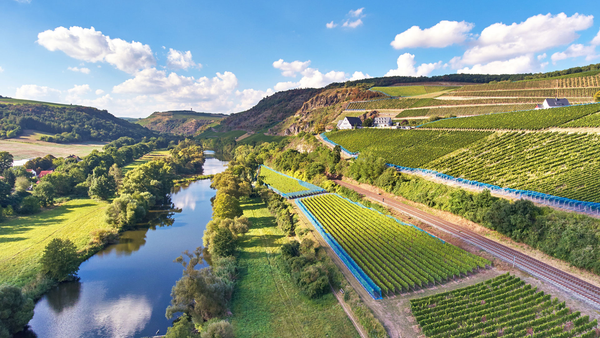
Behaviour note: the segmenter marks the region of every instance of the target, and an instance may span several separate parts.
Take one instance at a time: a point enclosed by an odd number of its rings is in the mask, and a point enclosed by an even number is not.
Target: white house
[[[565,98],[561,99],[554,99],[548,98],[550,99],[545,99],[542,105],[538,105],[537,104],[536,109],[543,109],[554,108],[570,106],[569,100]]]
[[[337,124],[337,128],[341,130],[344,129],[355,129],[361,127],[362,125],[360,118],[356,117],[345,117],[344,119],[339,121]]]
[[[373,122],[375,127],[391,127],[393,123],[391,117],[375,117]]]

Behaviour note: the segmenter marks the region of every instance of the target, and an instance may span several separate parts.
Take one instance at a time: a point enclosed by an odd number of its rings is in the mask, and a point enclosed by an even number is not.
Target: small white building
[[[565,98],[561,99],[555,99],[547,98],[549,99],[545,99],[542,105],[538,105],[537,104],[536,109],[545,109],[552,108],[565,107],[570,106],[569,100]]]
[[[375,127],[390,127],[393,125],[392,118],[390,117],[375,117],[373,123]]]
[[[337,124],[337,128],[341,130],[346,129],[354,129],[362,127],[362,121],[357,117],[345,117],[344,119],[339,121]]]

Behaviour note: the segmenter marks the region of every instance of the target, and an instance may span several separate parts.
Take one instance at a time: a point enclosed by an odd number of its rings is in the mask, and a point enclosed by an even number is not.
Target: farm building
[[[39,173],[39,177],[40,179],[49,174],[51,174],[55,171],[53,170],[44,170]]]
[[[362,126],[362,121],[357,117],[345,117],[344,119],[339,121],[337,125],[338,130],[339,129],[354,129],[358,128]]]
[[[377,127],[391,127],[393,123],[391,117],[375,117],[374,120],[374,126]]]
[[[539,105],[536,106],[536,109],[543,109],[554,108],[570,106],[569,100],[565,98],[561,99],[553,99],[549,98],[544,100],[543,104]]]

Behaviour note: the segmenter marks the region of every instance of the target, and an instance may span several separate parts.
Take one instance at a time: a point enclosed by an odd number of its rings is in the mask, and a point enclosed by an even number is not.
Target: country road
[[[463,227],[427,213],[414,207],[402,203],[392,199],[383,200],[382,196],[353,184],[339,180],[334,180],[334,182],[342,186],[352,189],[368,198],[415,218],[426,224],[448,233],[478,247],[503,260],[526,272],[551,284],[582,300],[600,310],[600,288],[584,281],[565,272],[553,267],[478,234]]]

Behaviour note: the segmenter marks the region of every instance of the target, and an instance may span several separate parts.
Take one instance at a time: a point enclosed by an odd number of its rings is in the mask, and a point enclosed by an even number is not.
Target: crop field
[[[595,134],[547,132],[532,133],[521,132],[499,133],[477,142],[428,164],[424,168],[437,170],[446,174],[510,188],[535,191],[583,201],[600,202],[600,181],[597,176],[600,169],[600,136]]]
[[[397,115],[396,118],[405,117],[428,116],[453,116],[476,115],[524,110],[533,109],[535,108],[535,104],[529,104],[524,104],[496,105],[476,106],[454,107],[432,108],[424,108],[405,110]]]
[[[576,120],[572,121],[560,126],[561,127],[600,127],[600,113],[594,113],[596,114],[591,114]]]
[[[450,119],[432,122],[426,125],[427,128],[448,128],[471,129],[503,129],[526,130],[537,130],[561,125],[566,123],[600,111],[600,104],[593,104],[589,105],[573,106],[561,108],[544,109],[487,115],[483,115],[465,118]]]
[[[517,104],[525,103],[534,104],[543,103],[543,100],[539,98],[525,97],[518,97],[516,98],[483,98],[461,99],[415,98],[400,98],[392,99],[376,100],[361,102],[351,102],[346,109],[350,110],[355,109],[369,110],[372,109],[401,109],[425,107],[453,106],[462,105],[500,104],[504,103]],[[460,97],[464,95],[456,95]]]
[[[592,338],[596,337],[597,320],[590,321],[588,316],[584,316],[578,311],[573,312],[562,302],[535,288],[514,276],[505,274],[498,277],[464,288],[418,299],[411,300],[411,310],[426,337],[435,338],[464,337],[497,337],[512,338],[521,337],[544,338],[564,338],[571,337]]]
[[[410,225],[403,223],[333,194],[326,194],[301,199],[304,205],[322,225],[327,232],[333,236],[346,252],[382,291],[383,294],[393,294],[422,288],[474,272],[490,264],[488,261],[442,241]]]
[[[169,157],[170,155],[169,151],[167,150],[155,150],[135,160],[131,163],[127,165],[122,168],[124,174],[125,173],[126,173],[132,169],[142,164],[155,160],[162,158]]]
[[[298,180],[288,177],[277,172],[265,166],[261,166],[260,172],[260,176],[263,177],[263,181],[270,186],[271,186],[283,193],[289,193],[303,191],[308,191],[310,188],[305,187],[300,184]]]
[[[529,89],[507,90],[492,90],[451,92],[446,95],[451,96],[461,96],[466,97],[470,96],[477,97],[531,97],[546,98],[557,97],[564,98],[562,97],[571,98],[588,98],[591,100],[596,92],[600,91],[600,87],[595,87],[591,88],[570,88],[548,89]]]
[[[564,77],[557,79],[550,80],[546,79],[530,81],[506,82],[502,82],[490,84],[472,85],[460,87],[457,92],[473,91],[498,90],[530,89],[544,89],[569,88],[600,87],[600,76],[574,76],[572,77]],[[597,74],[599,71],[593,71]]]
[[[459,87],[439,86],[428,86],[420,85],[418,86],[400,86],[378,87],[374,87],[370,89],[370,90],[383,92],[391,96],[413,96],[420,95],[442,91],[457,88]]]
[[[393,130],[362,129],[358,130],[346,130],[328,133],[327,138],[352,152],[363,152],[368,151],[385,159],[387,163],[392,163],[397,165],[417,168],[422,167],[427,163],[488,136],[491,132],[477,131],[458,131],[414,130]]]

